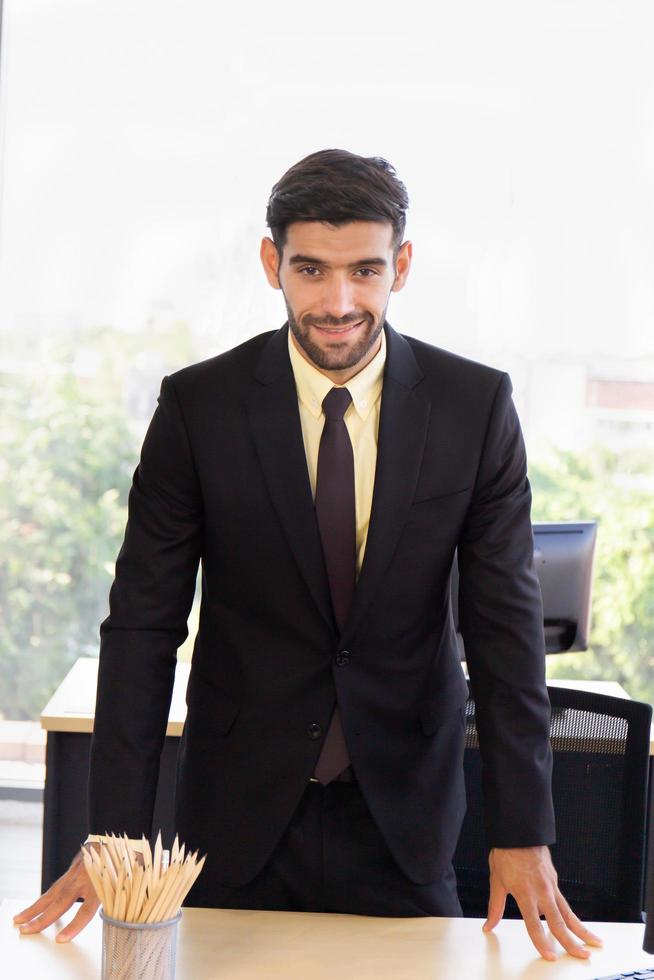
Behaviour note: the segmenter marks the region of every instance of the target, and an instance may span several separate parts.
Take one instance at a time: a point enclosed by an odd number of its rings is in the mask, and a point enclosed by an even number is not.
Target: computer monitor
[[[534,560],[543,598],[545,644],[547,654],[587,649],[590,625],[593,564],[597,529],[596,521],[575,522],[533,523],[534,545]],[[465,656],[463,641],[459,633],[458,606],[458,588],[459,578],[457,558],[455,554],[451,582],[451,599],[455,626],[463,660]]]

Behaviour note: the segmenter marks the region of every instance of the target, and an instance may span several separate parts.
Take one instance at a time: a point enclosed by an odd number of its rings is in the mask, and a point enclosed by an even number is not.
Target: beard
[[[381,334],[385,322],[386,306],[377,324],[373,314],[362,311],[358,311],[340,320],[329,317],[315,318],[308,315],[302,318],[302,322],[298,323],[284,294],[289,326],[296,341],[312,362],[320,369],[335,371],[349,369],[357,365],[373,346]],[[326,349],[313,341],[310,335],[312,325],[327,327],[345,327],[363,321],[356,341],[352,343],[345,339],[339,344],[337,334],[333,338],[331,347]]]

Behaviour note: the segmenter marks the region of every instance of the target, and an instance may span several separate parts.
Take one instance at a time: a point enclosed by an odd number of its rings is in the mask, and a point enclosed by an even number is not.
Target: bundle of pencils
[[[101,843],[98,849],[88,844],[82,847],[83,860],[91,881],[103,908],[105,916],[131,923],[157,923],[167,921],[175,916],[188,892],[202,869],[206,856],[198,861],[198,851],[185,855],[185,844],[180,846],[177,835],[170,852],[164,850],[159,832],[153,852],[148,841],[143,837],[139,851],[132,845],[126,836],[107,835],[107,841]]]

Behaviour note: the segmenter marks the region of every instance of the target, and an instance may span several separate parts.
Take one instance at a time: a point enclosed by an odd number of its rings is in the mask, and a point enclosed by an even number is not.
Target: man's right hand
[[[100,904],[84,865],[81,852],[73,860],[69,869],[34,903],[14,917],[14,924],[18,925],[22,934],[28,934],[40,932],[49,926],[67,912],[78,899],[82,900],[81,906],[70,923],[56,935],[56,942],[68,942],[80,932],[93,917]]]

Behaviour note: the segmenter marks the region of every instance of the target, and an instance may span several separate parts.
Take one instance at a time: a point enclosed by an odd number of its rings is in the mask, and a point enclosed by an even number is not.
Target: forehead
[[[336,227],[323,222],[293,222],[287,226],[287,239],[284,248],[284,261],[288,263],[294,255],[300,254],[324,260],[330,264],[346,264],[371,256],[384,256],[392,252],[392,241],[393,229],[390,222],[362,221],[355,221]]]

